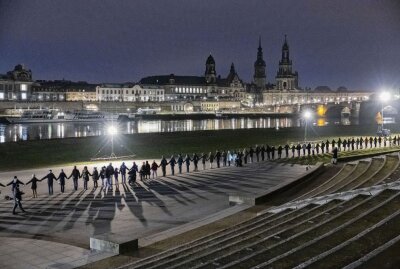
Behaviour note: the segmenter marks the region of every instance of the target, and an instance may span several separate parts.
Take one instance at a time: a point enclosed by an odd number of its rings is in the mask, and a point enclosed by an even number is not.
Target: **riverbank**
[[[119,135],[114,138],[114,153],[118,156],[135,155],[135,159],[159,160],[163,154],[168,157],[172,154],[189,154],[207,152],[218,150],[237,150],[257,144],[272,144],[277,145],[300,141],[304,141],[304,128],[297,128],[267,129],[250,129],[184,132]],[[87,162],[96,157],[102,157],[111,155],[111,148],[110,137],[106,136],[28,141],[0,143],[0,171],[6,171]],[[376,132],[376,125],[368,126],[340,126],[308,127],[307,132],[307,140],[323,140],[341,137],[358,136],[374,136]],[[394,125],[389,127],[393,133],[400,133],[400,128]]]
[[[206,119],[237,118],[264,118],[268,117],[277,118],[296,118],[300,116],[298,114],[290,113],[272,113],[250,112],[240,112],[238,113],[218,113],[220,114],[212,113],[169,113],[151,114],[137,115],[137,118],[148,120],[184,120],[188,119],[197,120]]]
[[[211,113],[169,113],[147,114],[137,114],[134,118],[130,118],[122,113],[119,117],[119,121],[124,122],[124,121],[147,120],[193,120],[216,119],[224,119],[247,118],[253,119],[258,118],[298,118],[300,115],[293,113],[272,113],[250,112],[228,113],[220,113],[218,114],[209,112]],[[11,124],[6,118],[8,117],[5,115],[0,115],[0,123],[7,124]]]

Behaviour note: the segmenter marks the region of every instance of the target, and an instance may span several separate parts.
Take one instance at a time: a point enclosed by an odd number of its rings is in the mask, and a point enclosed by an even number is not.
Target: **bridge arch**
[[[329,104],[325,113],[325,116],[331,118],[340,118],[344,115],[349,115],[351,114],[351,110],[349,106],[344,105],[340,105],[336,104],[337,105],[333,105],[329,106]]]

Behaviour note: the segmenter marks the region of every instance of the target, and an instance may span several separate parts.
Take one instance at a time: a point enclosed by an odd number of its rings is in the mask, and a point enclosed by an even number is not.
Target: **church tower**
[[[215,65],[215,61],[211,54],[210,54],[208,58],[207,59],[206,63],[205,78],[207,83],[210,84],[215,84],[216,82],[216,74]]]
[[[266,66],[265,62],[263,58],[263,53],[261,45],[261,36],[259,39],[259,45],[257,55],[257,59],[254,64],[254,70],[253,83],[259,88],[265,88],[266,82]]]
[[[284,43],[282,47],[282,55],[281,59],[279,63],[279,69],[277,73],[276,80],[276,86],[278,90],[286,91],[289,90],[296,90],[298,87],[298,73],[296,72],[292,73],[292,61],[290,60],[289,53],[289,48],[286,35],[285,34],[285,38]]]

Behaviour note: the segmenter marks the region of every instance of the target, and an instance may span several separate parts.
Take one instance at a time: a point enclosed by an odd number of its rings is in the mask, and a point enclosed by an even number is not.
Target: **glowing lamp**
[[[306,119],[310,119],[312,115],[313,114],[309,111],[305,111],[303,114],[303,117]]]
[[[108,135],[113,136],[117,134],[118,133],[118,129],[113,125],[112,125],[108,127],[107,130]]]
[[[382,92],[379,97],[382,102],[386,102],[390,100],[391,96],[389,92]]]

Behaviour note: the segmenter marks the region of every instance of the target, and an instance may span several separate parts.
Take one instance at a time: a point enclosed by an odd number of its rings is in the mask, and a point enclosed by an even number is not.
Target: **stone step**
[[[399,268],[400,258],[398,255],[400,246],[400,235],[397,236],[375,249],[365,255],[359,259],[343,267],[343,269],[350,269],[361,268],[365,269],[386,268],[384,269]]]
[[[326,234],[318,238],[308,237],[306,242],[301,241],[302,244],[296,248],[267,262],[264,262],[260,268],[265,268],[269,267],[278,268],[291,268],[307,260],[333,248],[351,239],[361,233],[364,233],[375,228],[375,225],[383,225],[382,220],[389,220],[392,214],[396,213],[400,208],[400,192],[396,196],[376,207],[374,207],[362,214],[362,215],[343,224],[339,224],[337,228],[335,226],[329,227],[325,227]],[[355,253],[348,253],[348,257],[356,253],[356,251],[352,251]],[[338,262],[342,262],[339,259]],[[346,265],[347,263],[342,264]]]
[[[190,251],[201,246],[210,244],[210,242],[219,240],[228,236],[236,233],[242,230],[248,229],[257,225],[262,225],[265,223],[269,223],[287,218],[299,213],[298,211],[293,210],[289,210],[276,214],[266,213],[245,221],[231,228],[228,228],[208,235],[188,243],[149,257],[133,264],[135,267],[142,266],[148,266],[155,263],[158,263],[165,259],[169,258],[177,253],[181,254],[182,251]]]
[[[320,186],[314,190],[310,192],[307,196],[310,197],[320,196],[320,195],[328,190],[337,184],[341,182],[347,178],[356,170],[358,166],[358,162],[356,163],[349,163],[345,164],[342,171],[336,176],[324,184]]]
[[[343,186],[336,191],[339,192],[348,191],[353,189],[362,183],[366,181],[374,175],[384,166],[385,162],[386,159],[382,158],[372,158],[371,160],[371,164],[365,173],[358,177],[359,178],[354,178],[353,180],[348,182],[347,185]]]
[[[387,155],[386,158],[387,160],[385,164],[381,170],[367,181],[360,185],[355,188],[360,188],[369,187],[378,184],[388,177],[396,170],[400,163],[399,156],[397,155]]]
[[[302,200],[311,197],[316,193],[317,193],[329,183],[337,178],[346,177],[355,167],[355,165],[354,164],[350,165],[349,164],[345,164],[340,171],[339,171],[333,176],[320,185],[319,185],[307,192],[298,197],[297,196],[297,200]]]
[[[372,205],[379,204],[386,201],[398,193],[394,191],[384,191],[376,196],[368,198],[350,207],[345,206],[336,208],[332,213],[332,214],[320,216],[312,220],[312,223],[307,222],[285,231],[281,232],[274,237],[268,237],[256,242],[251,246],[246,246],[252,249],[250,253],[244,248],[226,255],[214,261],[219,264],[216,266],[209,264],[211,267],[200,266],[199,268],[218,268],[216,267],[238,268],[239,264],[244,266],[247,268],[257,265],[266,260],[268,260],[287,252],[298,246],[294,242],[301,239],[314,238],[325,235],[327,230],[332,229],[332,227],[336,227],[342,223],[352,220],[361,215],[371,208]],[[358,197],[353,199],[359,199]]]
[[[302,208],[302,209],[289,212],[282,212],[267,219],[260,219],[258,216],[256,221],[252,222],[251,221],[246,225],[239,227],[241,228],[236,227],[223,234],[212,237],[208,240],[187,248],[181,250],[163,258],[155,257],[146,263],[135,264],[135,268],[140,268],[165,267],[172,264],[178,263],[178,262],[187,258],[191,258],[193,254],[198,255],[206,253],[205,255],[210,254],[210,250],[213,251],[222,245],[225,246],[235,244],[237,240],[244,240],[253,233],[259,232],[270,227],[273,227],[282,223],[289,219],[296,218],[306,212],[311,208],[316,206],[311,206],[308,208]]]
[[[319,207],[313,209],[309,208],[304,208],[303,214],[301,214],[297,217],[293,218],[281,223],[279,223],[272,227],[265,227],[265,230],[247,238],[247,240],[241,240],[241,237],[237,238],[238,242],[234,242],[229,245],[223,245],[213,251],[211,255],[205,255],[201,257],[196,257],[187,263],[185,262],[172,266],[172,268],[196,268],[204,264],[209,265],[208,263],[213,260],[213,257],[218,258],[225,255],[229,255],[243,249],[245,253],[249,253],[249,249],[254,250],[257,244],[269,238],[276,240],[275,236],[279,236],[280,233],[293,229],[299,225],[308,226],[314,225],[312,220],[316,218],[329,218],[331,214],[336,214],[342,211],[336,201],[329,204]],[[343,203],[358,203],[367,197],[359,197],[359,198]],[[325,213],[330,212],[330,215]]]
[[[320,196],[332,193],[337,192],[337,190],[346,185],[350,182],[362,175],[367,171],[371,164],[371,160],[366,161],[362,159],[357,165],[356,169],[345,178],[339,182],[335,184],[323,192],[317,195]]]
[[[300,209],[304,211],[300,215],[277,224],[273,226],[265,225],[262,230],[255,233],[252,231],[248,231],[243,234],[238,234],[231,240],[225,242],[221,242],[217,245],[210,245],[210,249],[203,253],[195,253],[194,258],[193,256],[185,259],[181,259],[181,263],[170,262],[166,267],[170,266],[173,268],[194,268],[204,262],[211,261],[220,257],[220,256],[228,251],[232,251],[239,248],[245,248],[246,245],[252,245],[255,240],[259,240],[269,236],[273,236],[278,233],[283,229],[287,229],[302,222],[307,221],[318,215],[322,214],[337,206],[340,201],[332,201],[331,203],[318,207],[307,207]],[[247,249],[251,251],[253,247],[248,247]],[[159,266],[155,267],[159,269]]]
[[[297,266],[297,269],[303,268],[307,266],[307,268],[332,268],[343,267],[354,261],[358,260],[376,249],[397,237],[400,233],[400,228],[398,224],[400,220],[400,211],[397,211],[388,217],[381,220],[376,224],[358,234],[349,240],[346,241],[304,263]]]

